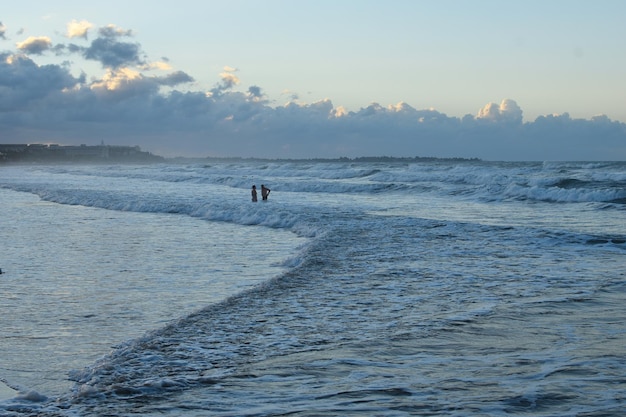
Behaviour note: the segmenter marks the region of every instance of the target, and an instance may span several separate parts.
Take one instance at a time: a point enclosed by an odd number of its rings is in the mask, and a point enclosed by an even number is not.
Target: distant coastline
[[[330,158],[285,158],[273,159],[249,157],[180,157],[166,158],[146,151],[142,151],[139,146],[85,145],[33,144],[0,144],[0,164],[9,163],[25,164],[46,163],[138,163],[176,162],[187,163],[191,161],[198,162],[225,161],[268,161],[319,162],[402,162],[406,163],[417,162],[430,162],[443,161],[462,162],[481,161],[477,158],[450,157],[446,158],[417,156],[413,157],[367,156],[350,158],[346,157]]]
[[[109,163],[113,162],[120,163],[144,163],[163,162],[165,158],[141,150],[139,146],[113,146],[104,144],[93,146],[82,145],[76,146],[69,146],[54,144],[0,144],[0,164],[5,163],[66,163],[70,162],[81,163]]]
[[[478,158],[446,157],[420,157],[422,156],[406,157],[378,156],[357,157],[351,158],[347,157],[327,158],[278,158],[274,159],[268,158],[244,157],[212,157],[207,157],[192,158],[180,157],[171,158],[172,161],[186,162],[187,161],[206,162],[217,161],[229,161],[233,162],[242,161],[261,161],[270,162],[275,161],[308,162],[402,162],[406,163],[417,162],[434,162],[438,161],[453,162],[477,162],[482,160]]]

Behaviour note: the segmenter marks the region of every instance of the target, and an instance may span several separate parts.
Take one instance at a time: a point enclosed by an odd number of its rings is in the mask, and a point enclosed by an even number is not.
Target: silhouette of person
[[[255,184],[254,186],[253,184],[251,192],[252,198],[252,202],[257,202],[257,192]]]
[[[262,200],[268,200],[268,197],[271,190],[263,185],[261,185],[261,188]]]

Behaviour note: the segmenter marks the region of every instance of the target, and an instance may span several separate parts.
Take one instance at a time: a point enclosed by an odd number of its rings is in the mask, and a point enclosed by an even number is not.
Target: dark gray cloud
[[[64,90],[73,88],[83,82],[84,78],[75,78],[65,68],[55,65],[38,65],[31,59],[23,55],[13,55],[6,53],[0,55],[0,112],[4,115],[18,112],[35,116],[38,101],[44,98],[53,96],[60,99]]]
[[[234,68],[225,68],[214,88],[209,91],[180,91],[173,88],[193,83],[193,77],[182,71],[173,71],[157,76],[146,76],[140,69],[170,71],[168,66],[144,65],[140,44],[121,41],[133,33],[110,26],[98,31],[98,37],[86,47],[78,44],[56,45],[42,37],[24,41],[15,53],[5,52],[0,57],[0,143],[36,142],[56,142],[65,144],[100,143],[135,145],[166,156],[231,156],[280,158],[347,157],[383,155],[398,156],[473,157],[496,160],[626,160],[626,124],[600,116],[589,119],[573,119],[567,114],[542,116],[533,121],[524,121],[522,108],[513,100],[506,99],[499,103],[490,103],[461,118],[453,117],[432,109],[417,109],[405,103],[389,106],[374,103],[358,110],[349,112],[327,100],[309,104],[290,103],[272,107],[261,87],[255,85],[236,91],[240,81]],[[106,70],[100,77],[74,76],[70,63],[39,65],[29,54],[37,56],[48,51],[79,56],[100,62]]]
[[[125,37],[129,37],[133,36],[132,30],[128,30],[122,29],[114,25],[108,25],[101,28],[97,31],[101,37],[112,38]]]
[[[237,76],[235,75],[236,69],[228,67],[225,67],[223,72],[220,75],[221,81],[211,90],[211,94],[215,96],[219,96],[236,86],[240,82]]]
[[[107,36],[95,39],[88,48],[83,49],[83,55],[86,59],[98,61],[105,67],[116,68],[131,65],[138,65],[144,63],[140,55],[141,52],[140,45],[136,43],[123,42],[117,41],[115,37]]]
[[[17,44],[17,49],[25,54],[34,55],[41,55],[51,50],[55,55],[73,54],[77,53],[86,59],[100,62],[103,68],[117,68],[135,65],[140,65],[146,63],[143,58],[140,43],[121,41],[120,38],[132,36],[132,30],[123,30],[111,24],[98,30],[99,37],[93,40],[90,45],[86,47],[74,43],[53,45],[51,39],[46,36],[30,37]],[[87,34],[92,25],[88,22],[84,21],[79,22],[73,21],[68,26],[67,36],[71,38],[80,37],[87,39]]]
[[[0,24],[0,39],[6,39],[5,32],[6,34],[6,27],[1,21]]]
[[[157,77],[158,83],[162,85],[167,86],[173,87],[182,84],[194,82],[194,78],[182,71],[177,71],[162,77]]]
[[[52,48],[52,43],[49,37],[40,36],[42,37],[29,37],[24,41],[17,44],[18,49],[23,52],[29,54],[40,55]]]
[[[262,91],[261,87],[260,87],[253,85],[248,88],[248,92],[249,96],[254,98],[256,100],[263,100],[265,96]]]

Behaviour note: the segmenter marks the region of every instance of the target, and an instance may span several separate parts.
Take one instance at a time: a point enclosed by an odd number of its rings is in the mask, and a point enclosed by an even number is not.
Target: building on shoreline
[[[161,157],[141,150],[139,146],[113,146],[104,144],[93,146],[82,145],[78,146],[67,146],[55,144],[0,144],[0,163],[8,162],[25,163],[85,162],[159,162],[165,159]]]

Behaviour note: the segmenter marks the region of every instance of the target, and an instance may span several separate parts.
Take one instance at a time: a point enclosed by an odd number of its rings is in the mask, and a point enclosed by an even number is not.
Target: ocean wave
[[[49,189],[49,187],[23,186],[10,187],[16,191],[32,193],[38,196],[43,200],[66,205],[76,205],[99,208],[108,210],[147,213],[181,214],[204,220],[233,223],[243,225],[258,225],[273,228],[290,229],[301,235],[308,237],[317,235],[318,229],[299,223],[302,219],[297,213],[278,206],[269,207],[263,202],[255,205],[229,200],[209,201],[199,198],[181,201],[175,196],[144,192],[140,194],[128,192],[115,192],[103,190]]]
[[[242,200],[247,198],[251,185],[267,184],[275,193],[359,195],[375,198],[401,193],[418,196],[426,194],[437,197],[454,198],[477,202],[524,201],[554,203],[603,203],[598,209],[621,209],[626,203],[626,173],[622,163],[470,163],[430,162],[406,164],[402,163],[355,163],[351,161],[322,162],[292,161],[261,162],[243,161],[188,164],[176,164],[141,167],[125,166],[69,166],[35,167],[28,168],[40,178],[39,183],[25,184],[7,182],[4,186],[27,191],[40,187],[43,191],[34,191],[44,198],[61,203],[91,205],[108,209],[189,214],[217,221],[226,221],[242,224],[260,224],[272,227],[291,227],[299,222],[293,213],[285,212],[279,218],[254,209],[242,209]],[[174,196],[159,194],[159,189],[172,190],[172,186],[189,187],[197,186],[198,193],[215,186],[227,187],[231,203],[220,195],[208,195],[205,201],[177,201]],[[117,198],[114,191],[89,192],[89,182],[111,179],[111,190],[123,188],[130,182],[138,187],[149,186],[154,192],[143,195],[132,188],[124,198]],[[76,190],[56,190],[48,185],[53,177],[69,184],[76,184]],[[277,212],[283,208],[273,207]]]

